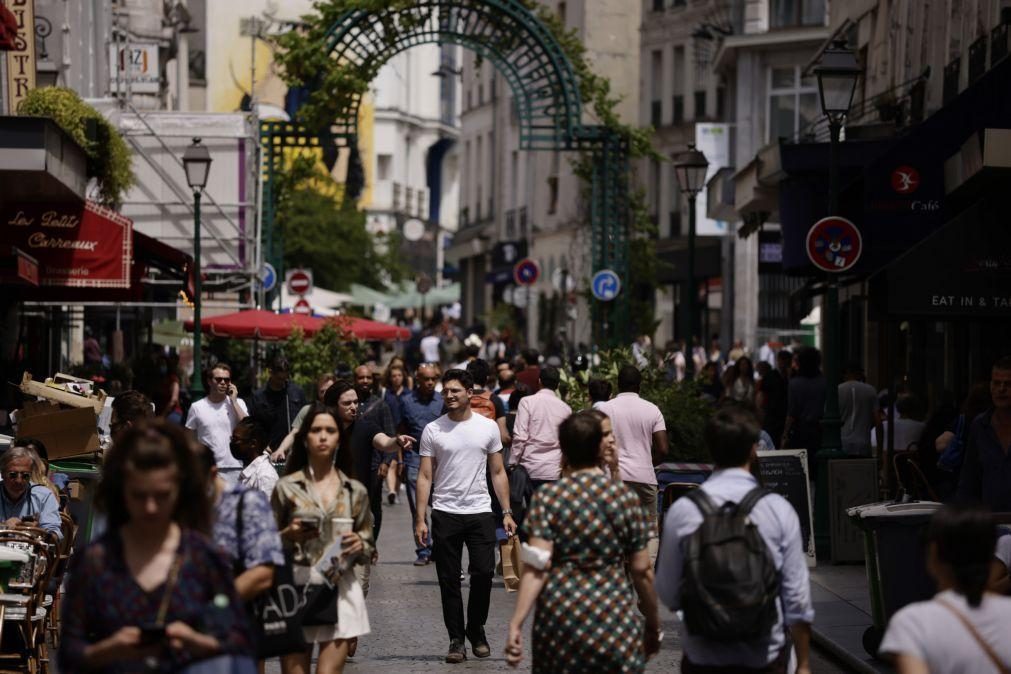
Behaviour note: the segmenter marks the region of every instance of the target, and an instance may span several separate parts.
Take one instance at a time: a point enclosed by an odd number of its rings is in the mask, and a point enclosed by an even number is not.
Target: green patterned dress
[[[594,473],[580,473],[540,487],[536,492],[526,523],[529,535],[553,542],[552,566],[536,604],[532,638],[533,672],[569,672],[642,672],[644,668],[643,639],[644,621],[637,607],[636,594],[625,572],[625,558],[647,547],[649,530],[644,521],[638,497],[622,483]]]

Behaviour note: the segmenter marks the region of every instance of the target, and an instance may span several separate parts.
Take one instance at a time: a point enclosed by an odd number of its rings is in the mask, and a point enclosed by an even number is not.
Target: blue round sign
[[[601,301],[610,301],[615,299],[621,291],[621,280],[617,273],[609,269],[603,269],[594,274],[591,284],[591,290],[594,297]]]
[[[535,284],[539,278],[540,270],[537,262],[530,258],[524,258],[515,265],[513,276],[517,285],[526,286]]]
[[[274,267],[269,263],[264,263],[259,277],[264,291],[269,292],[273,290],[277,282],[277,273]]]

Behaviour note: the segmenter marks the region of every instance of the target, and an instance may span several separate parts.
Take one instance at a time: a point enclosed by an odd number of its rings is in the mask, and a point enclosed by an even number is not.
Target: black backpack
[[[745,641],[769,635],[777,620],[777,602],[780,585],[779,575],[769,550],[757,527],[748,516],[755,504],[771,491],[757,486],[746,494],[740,504],[728,502],[718,509],[702,489],[694,489],[686,495],[703,514],[703,523],[687,538],[681,586],[681,605],[687,630],[690,634],[724,642]]]

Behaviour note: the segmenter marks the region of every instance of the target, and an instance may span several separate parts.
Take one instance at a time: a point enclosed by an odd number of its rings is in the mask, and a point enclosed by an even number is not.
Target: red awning
[[[367,340],[407,339],[410,334],[408,329],[364,319],[344,316],[325,319],[292,313],[280,314],[258,309],[254,309],[203,319],[201,322],[202,332],[218,337],[227,337],[243,339],[281,340],[289,337],[296,327],[301,328],[305,336],[310,336],[321,330],[328,320],[334,322],[352,338]],[[192,332],[194,327],[192,320],[185,322],[185,329]]]

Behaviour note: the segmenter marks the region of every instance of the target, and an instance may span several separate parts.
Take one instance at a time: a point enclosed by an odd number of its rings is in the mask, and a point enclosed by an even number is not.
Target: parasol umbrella
[[[304,335],[310,336],[321,330],[326,323],[324,319],[294,313],[278,314],[268,311],[256,309],[252,309],[203,319],[201,323],[202,331],[214,336],[245,339],[282,340],[287,338],[296,327],[301,328]],[[406,339],[411,335],[408,329],[355,317],[342,316],[330,319],[351,338],[374,340]],[[185,330],[193,332],[193,320],[185,322]]]

